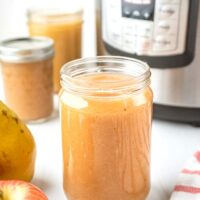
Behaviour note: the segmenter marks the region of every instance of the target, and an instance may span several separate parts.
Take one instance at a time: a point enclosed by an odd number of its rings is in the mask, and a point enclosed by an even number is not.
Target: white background
[[[150,194],[148,200],[169,200],[172,191],[179,172],[188,158],[193,154],[196,149],[200,147],[200,128],[195,128],[190,125],[173,123],[154,120],[153,122],[152,137],[152,147],[151,156],[152,160],[151,164],[152,184],[152,189]],[[61,140],[61,135],[59,118],[58,117],[46,123],[34,125],[28,125],[35,138],[37,146],[37,158],[35,175],[32,182],[41,188],[46,193],[50,200],[64,200],[66,199],[63,193],[62,184],[62,163]],[[40,5],[47,1],[41,0],[0,0],[0,39],[19,36],[27,36],[26,17],[25,18],[26,9],[31,5],[36,4]],[[84,56],[92,56],[95,54],[94,47],[94,29],[93,25],[94,21],[93,0],[85,0],[86,14],[85,13],[84,46]],[[2,84],[0,80],[0,99],[3,98]],[[57,102],[56,104],[55,102],[56,110],[58,110]],[[54,0],[57,4],[59,0]]]
[[[95,54],[94,47],[95,43],[94,32],[95,31],[94,24],[94,0],[38,0],[0,0],[0,40],[9,38],[16,37],[28,36],[27,21],[27,10],[33,8],[40,8],[47,7],[54,8],[61,7],[58,5],[62,5],[62,9],[66,8],[67,9],[73,9],[78,8],[82,6],[85,10],[84,15],[84,23],[83,36],[84,38],[83,43],[84,49],[86,46],[86,51],[83,51],[83,56],[94,56]]]

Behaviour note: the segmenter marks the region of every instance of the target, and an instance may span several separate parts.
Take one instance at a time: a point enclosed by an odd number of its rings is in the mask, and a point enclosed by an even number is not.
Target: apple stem
[[[3,200],[3,192],[4,191],[0,190],[0,200]]]

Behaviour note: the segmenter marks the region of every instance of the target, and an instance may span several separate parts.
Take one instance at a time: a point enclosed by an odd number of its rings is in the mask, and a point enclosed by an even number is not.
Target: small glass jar
[[[27,38],[19,38],[7,40],[0,42],[0,59],[2,66],[2,73],[4,89],[5,97],[6,102],[10,108],[14,110],[22,120],[30,122],[36,122],[43,121],[49,118],[53,111],[53,92],[52,69],[53,71],[52,61],[54,53],[53,45],[53,41],[51,39],[42,37],[29,37]]]
[[[62,89],[60,93],[60,104],[63,150],[64,190],[69,200],[144,200],[149,192],[150,186],[150,150],[152,111],[152,91],[150,87],[150,70],[147,64],[134,59],[121,57],[103,56],[93,58],[76,60],[64,65],[61,71],[61,81]]]
[[[82,9],[74,10],[68,10],[60,8],[61,9],[55,8],[57,9],[40,9],[30,10],[28,14],[28,24],[29,32],[31,36],[45,36],[49,37],[53,39],[55,43],[55,48],[54,67],[53,72],[54,92],[58,93],[60,89],[60,70],[63,64],[70,61],[81,57],[82,37],[82,26],[83,22]]]

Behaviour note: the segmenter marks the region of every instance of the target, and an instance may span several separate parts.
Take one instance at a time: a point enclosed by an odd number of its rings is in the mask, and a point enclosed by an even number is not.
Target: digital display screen
[[[135,4],[151,4],[151,1],[153,0],[125,0],[125,2]]]
[[[131,18],[135,19],[148,20],[152,21],[154,17],[155,1],[156,0],[121,0],[122,4],[122,17]]]

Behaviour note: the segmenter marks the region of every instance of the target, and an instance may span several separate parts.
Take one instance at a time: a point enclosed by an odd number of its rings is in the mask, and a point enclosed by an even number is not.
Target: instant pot
[[[152,86],[154,93],[154,117],[157,118],[197,124],[200,124],[200,35],[200,29],[199,0],[102,0],[98,2],[101,9],[99,20],[100,19],[101,23],[97,23],[102,28],[97,32],[98,38],[100,34],[102,44],[98,41],[98,46],[104,44],[104,50],[100,54],[106,54],[126,56],[140,59],[148,63],[152,69]]]

